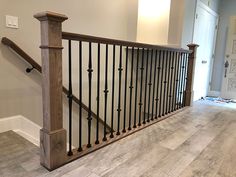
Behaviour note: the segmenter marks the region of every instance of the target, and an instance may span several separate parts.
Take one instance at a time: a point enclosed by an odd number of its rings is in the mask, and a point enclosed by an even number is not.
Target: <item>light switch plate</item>
[[[15,28],[15,29],[19,28],[18,23],[18,17],[7,15],[6,16],[6,27],[11,28]]]

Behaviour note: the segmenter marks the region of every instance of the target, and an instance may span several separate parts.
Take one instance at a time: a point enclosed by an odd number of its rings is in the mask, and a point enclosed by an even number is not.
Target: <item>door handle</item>
[[[202,60],[202,64],[206,64],[207,62],[207,60]]]
[[[224,78],[225,77],[226,79],[227,75],[227,70],[229,66],[229,62],[226,60],[224,64],[225,70]]]

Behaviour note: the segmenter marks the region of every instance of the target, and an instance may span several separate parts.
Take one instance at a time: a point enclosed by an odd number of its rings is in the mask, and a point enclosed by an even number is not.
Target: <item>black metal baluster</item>
[[[118,100],[118,108],[117,110],[118,114],[118,118],[117,131],[117,135],[120,135],[120,120],[121,106],[121,102],[120,104],[121,100],[121,86],[122,72],[123,68],[122,67],[122,45],[120,45],[120,58],[118,72],[119,70],[119,89],[118,93],[119,91]]]
[[[91,123],[92,119],[91,112],[91,104],[92,90],[91,92],[92,86],[92,71],[93,73],[92,64],[92,45],[90,41],[89,43],[89,56],[88,71],[87,69],[88,74],[89,90],[89,97],[88,95],[89,102],[88,109],[89,107],[88,116],[88,142],[87,147],[90,148],[91,146]]]
[[[187,79],[187,74],[188,70],[187,72],[188,60],[188,55],[186,52],[185,57],[185,85],[184,90],[186,91],[186,85],[187,81],[188,77]],[[186,92],[183,92],[185,93],[184,96],[184,108],[186,105]]]
[[[143,77],[144,63],[144,47],[142,50],[142,62],[140,70],[141,70],[141,76],[140,87],[140,91],[139,106],[139,121],[138,126],[141,126],[141,120],[142,116],[141,112],[143,103],[142,102],[142,93],[143,81]]]
[[[161,75],[161,81],[160,86],[161,84],[160,93],[159,108],[159,116],[157,117],[161,117],[162,113],[162,109],[161,109],[163,105],[164,108],[164,105],[162,101],[163,93],[162,92],[164,84],[163,82],[164,76],[164,69],[165,55],[165,51],[163,51],[162,54],[162,62],[161,60],[162,67],[160,69],[162,70]]]
[[[173,107],[173,111],[177,110],[176,109],[176,103],[177,93],[178,79],[178,54],[179,56],[178,52],[176,52],[175,59],[175,72],[174,70],[175,74],[174,79],[175,83],[174,88],[175,86],[174,93]]]
[[[100,113],[99,115],[100,103],[99,105],[100,101],[100,43],[98,43],[98,48],[97,55],[98,55],[97,59],[98,63],[97,64],[97,118],[96,133],[96,139],[95,144],[99,144],[99,117]]]
[[[164,66],[163,71],[164,69],[165,68],[165,73],[164,80],[163,84],[164,82],[164,86],[163,99],[163,109],[162,116],[166,115],[165,114],[165,105],[166,101],[165,103],[166,99],[166,94],[167,80],[167,67],[168,63],[167,65],[168,60],[167,62],[168,56],[168,51],[165,52],[165,58],[164,56],[165,60],[164,58],[165,62],[165,67]]]
[[[131,124],[132,118],[131,120],[132,112],[132,97],[133,83],[133,67],[134,53],[134,47],[132,47],[132,51],[131,62],[131,71],[130,86],[129,85],[130,93],[130,99],[129,114],[129,125],[128,130],[131,130]]]
[[[172,80],[173,84],[172,82],[173,86],[172,93],[172,101],[171,104],[172,102],[171,111],[172,113],[174,111],[175,99],[175,90],[176,86],[175,88],[176,80],[176,69],[177,65],[176,67],[177,62],[176,61],[177,53],[175,52],[174,51],[172,64],[173,70],[172,69],[173,74],[172,78],[173,76],[173,82]]]
[[[83,103],[82,102],[82,41],[79,41],[79,97],[80,103]],[[82,148],[82,104],[81,104],[79,106],[79,145],[78,150],[80,153],[83,149]]]
[[[183,76],[182,91],[182,102],[181,107],[183,108],[184,107],[185,91],[184,93],[185,89],[186,77],[186,55],[187,54],[183,53]]]
[[[134,128],[138,127],[136,125],[136,120],[137,112],[136,114],[137,108],[137,99],[138,95],[137,97],[138,87],[138,74],[139,60],[139,47],[137,50],[137,56],[136,71],[136,76],[135,91],[135,101],[134,116],[134,123],[133,128]]]
[[[106,141],[107,139],[106,135],[107,115],[107,98],[109,90],[108,89],[108,44],[106,44],[106,48],[105,61],[105,85],[104,94],[105,98],[104,102],[105,100],[104,105],[105,103],[104,108],[104,134],[103,141]]]
[[[161,100],[159,98],[159,87],[161,86],[162,89],[162,82],[161,80],[161,85],[159,85],[160,80],[161,68],[161,57],[162,51],[159,51],[158,64],[158,68],[157,66],[158,71],[157,80],[156,97],[155,99],[156,103],[156,110],[155,117],[157,120],[157,117],[161,117],[161,112],[160,114],[161,110],[160,112],[161,109],[159,109],[159,115],[158,112],[158,103],[159,105]],[[160,97],[161,99],[161,95],[160,93]]]
[[[114,136],[113,134],[114,130],[113,126],[114,116],[114,94],[115,78],[115,55],[116,51],[115,53],[116,46],[114,44],[113,46],[113,67],[112,82],[112,103],[111,118],[111,131],[110,138],[113,138]]]
[[[126,124],[126,104],[127,90],[127,81],[128,67],[128,45],[126,48],[126,59],[125,74],[125,86],[124,101],[124,115],[123,119],[124,117],[123,124],[123,128],[122,132],[125,133],[126,131],[126,126],[125,128]]]
[[[170,60],[170,69],[171,69],[170,73],[171,71],[170,76],[170,84],[169,99],[169,108],[168,113],[170,113],[172,109],[172,100],[173,96],[172,93],[173,79],[173,71],[174,67],[173,64],[174,56],[174,52],[172,52],[172,54],[170,58],[171,62]]]
[[[72,73],[71,68],[72,63],[71,59],[72,61],[71,50],[71,40],[68,40],[68,63],[69,77],[68,82],[69,80],[69,86],[68,93],[67,98],[68,96],[69,113],[69,149],[68,154],[69,156],[73,155],[72,148]]]
[[[167,85],[166,100],[166,112],[164,113],[168,114],[169,112],[168,113],[169,105],[169,95],[170,81],[170,77],[171,65],[170,67],[171,61],[171,56],[172,58],[171,52],[167,52],[169,53],[168,56],[167,60],[168,62],[167,61],[168,65],[167,63],[168,67],[167,65],[168,71],[167,70],[166,75],[168,72],[167,81]]]
[[[152,105],[151,121],[152,120],[154,120],[154,109],[155,97],[155,92],[156,78],[157,63],[157,49],[155,52],[155,56],[154,71],[154,77],[153,90]],[[158,117],[156,116],[155,116],[156,119]]]
[[[178,81],[177,95],[177,101],[176,99],[177,109],[176,107],[177,111],[179,108],[179,104],[180,92],[181,80],[180,82],[181,74],[181,53],[179,53],[178,60],[178,79],[177,83]]]
[[[149,120],[150,116],[150,108],[151,94],[152,79],[152,67],[153,57],[154,51],[152,48],[151,55],[151,59],[150,72],[149,83],[148,84],[149,88],[148,103],[148,113],[147,122],[150,122],[150,118]],[[154,119],[152,118],[151,118],[152,120]]]
[[[182,106],[182,100],[183,92],[182,94],[183,82],[183,67],[184,69],[183,62],[183,53],[181,53],[181,58],[180,73],[180,98],[178,106],[178,108],[181,108]]]
[[[147,84],[148,80],[148,65],[149,53],[149,49],[147,49],[147,53],[146,64],[146,72],[145,85],[144,100],[144,113],[143,124],[146,124],[146,102],[147,88],[148,82]]]

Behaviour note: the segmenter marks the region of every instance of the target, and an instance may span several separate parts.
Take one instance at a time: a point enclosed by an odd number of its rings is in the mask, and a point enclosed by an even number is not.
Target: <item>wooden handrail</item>
[[[100,37],[98,37],[87,35],[72,33],[66,32],[62,32],[62,39],[72,40],[81,41],[91,42],[104,44],[117,45],[127,46],[131,47],[142,48],[146,48],[158,50],[169,51],[182,52],[187,53],[191,53],[191,51],[189,50],[184,49],[180,48],[177,48],[166,46],[155,45],[142,43],[128,41],[112,39]]]
[[[42,69],[40,65],[31,57],[25,52],[15,43],[13,41],[6,37],[3,37],[1,41],[3,44],[9,47],[14,51],[26,61],[35,69],[40,73],[42,73]],[[74,95],[72,95],[72,98],[74,102],[82,106],[83,109],[88,112],[89,110],[89,108]],[[68,94],[68,89],[63,86],[63,91],[67,96]],[[97,115],[93,112],[91,112],[92,117],[93,117],[97,119]],[[100,123],[104,124],[104,122],[100,117],[98,118]],[[110,131],[111,131],[111,127],[108,125],[106,125],[107,129]]]

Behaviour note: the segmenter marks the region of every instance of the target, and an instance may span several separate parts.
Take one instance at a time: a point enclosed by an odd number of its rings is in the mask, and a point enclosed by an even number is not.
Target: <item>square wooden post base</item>
[[[65,143],[66,137],[66,131],[65,129],[61,129],[56,131],[51,132],[47,132],[43,129],[41,129],[40,132],[40,159],[41,165],[42,165],[49,170],[52,170],[64,164],[66,160],[66,141]]]

